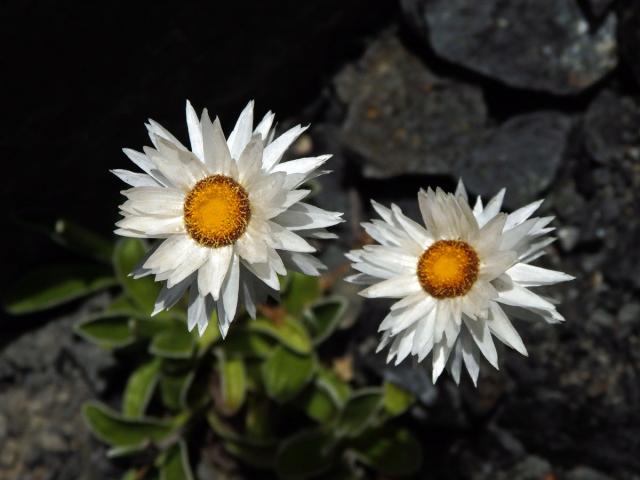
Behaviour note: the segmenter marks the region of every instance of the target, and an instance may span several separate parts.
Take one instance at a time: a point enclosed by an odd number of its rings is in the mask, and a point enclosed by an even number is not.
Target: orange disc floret
[[[417,267],[417,273],[420,284],[427,293],[436,298],[450,298],[465,295],[472,287],[478,277],[480,263],[478,255],[472,247],[464,241],[456,240],[441,240],[432,244],[420,257]]]
[[[216,248],[233,244],[246,231],[251,215],[251,210],[248,194],[240,184],[228,176],[218,174],[204,178],[197,183],[187,195],[184,204],[184,220],[187,233],[199,244],[209,247]]]

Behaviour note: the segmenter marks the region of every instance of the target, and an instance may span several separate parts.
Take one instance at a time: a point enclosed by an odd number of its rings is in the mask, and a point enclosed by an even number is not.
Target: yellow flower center
[[[204,246],[216,248],[232,244],[245,232],[251,216],[251,210],[248,195],[244,188],[232,178],[220,174],[207,177],[197,183],[187,195],[184,204],[184,219],[186,230],[193,239]]]
[[[479,270],[479,257],[473,248],[465,242],[457,240],[440,240],[431,245],[421,256],[418,262],[417,273],[419,281],[424,290],[432,296],[438,298],[450,298],[465,295],[471,288],[477,279]]]

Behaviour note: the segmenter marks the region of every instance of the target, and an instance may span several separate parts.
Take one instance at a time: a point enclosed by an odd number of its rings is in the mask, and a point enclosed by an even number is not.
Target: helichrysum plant
[[[147,125],[153,147],[145,147],[143,153],[125,149],[125,153],[144,173],[116,170],[115,174],[132,188],[122,192],[128,199],[119,207],[124,218],[117,223],[116,233],[127,237],[160,239],[133,273],[136,278],[151,275],[164,284],[152,314],[171,308],[188,291],[188,330],[198,327],[200,335],[206,329],[212,313],[216,309],[220,332],[225,336],[236,313],[239,300],[253,318],[256,314],[256,305],[280,291],[279,276],[292,269],[316,276],[324,265],[311,255],[316,249],[307,240],[311,238],[333,238],[325,229],[342,221],[340,213],[323,210],[301,201],[311,192],[301,184],[324,172],[318,170],[331,156],[326,155],[281,162],[284,153],[306,128],[298,125],[275,138],[273,127],[274,115],[270,112],[254,127],[252,101],[242,112],[228,138],[224,135],[219,119],[212,122],[206,110],[198,117],[188,101],[186,111],[190,150],[154,120]]]
[[[554,229],[548,226],[553,217],[531,217],[543,202],[537,201],[508,214],[500,212],[505,191],[501,191],[484,206],[479,196],[472,210],[464,186],[461,181],[455,194],[448,194],[439,189],[418,192],[418,202],[424,226],[406,217],[395,204],[389,209],[375,202],[373,206],[382,219],[362,224],[366,231],[379,244],[365,246],[348,254],[357,273],[349,278],[352,282],[371,285],[360,293],[367,298],[384,297],[398,299],[378,329],[383,332],[378,351],[390,344],[387,361],[395,359],[396,365],[410,355],[417,356],[420,362],[432,353],[432,374],[434,383],[447,365],[458,384],[463,363],[475,385],[477,381],[482,356],[498,369],[498,358],[493,337],[527,356],[527,351],[519,335],[509,320],[507,312],[517,317],[532,315],[550,323],[556,323],[564,320],[553,303],[534,292],[530,288],[571,280],[572,276],[529,264],[544,254],[544,248],[554,240],[547,235]]]
[[[395,420],[413,405],[413,396],[393,383],[371,386],[365,374],[354,379],[334,367],[337,356],[348,354],[337,342],[326,342],[339,327],[348,305],[345,299],[331,294],[331,281],[319,276],[324,266],[314,255],[313,240],[336,237],[325,229],[342,221],[340,213],[326,211],[302,201],[311,191],[305,184],[319,174],[329,155],[282,161],[284,153],[306,128],[297,125],[276,138],[270,112],[254,127],[252,102],[247,105],[227,138],[218,119],[212,121],[205,110],[199,118],[187,101],[188,148],[153,120],[147,126],[153,146],[141,152],[125,149],[125,153],[143,172],[112,171],[128,185],[116,233],[125,237],[114,244],[75,224],[60,220],[50,234],[55,241],[93,258],[97,263],[35,271],[21,283],[7,309],[16,315],[41,310],[108,288],[113,299],[105,309],[77,323],[76,333],[110,351],[126,365],[127,375],[118,403],[89,402],[82,411],[89,427],[109,448],[109,457],[130,459],[124,480],[163,479],[194,479],[193,466],[205,448],[217,448],[236,463],[218,465],[220,472],[291,479],[349,479],[412,475],[421,468],[421,443]],[[458,384],[463,365],[476,385],[482,357],[497,369],[498,357],[494,337],[526,356],[527,351],[509,317],[536,317],[553,324],[564,320],[553,303],[531,289],[572,279],[568,274],[531,265],[554,239],[549,238],[551,217],[532,217],[542,202],[535,202],[509,214],[501,213],[504,189],[484,206],[479,197],[472,209],[461,181],[454,195],[431,189],[417,193],[423,225],[408,218],[395,204],[388,208],[372,202],[380,218],[362,225],[376,243],[346,254],[357,273],[348,280],[368,286],[360,293],[367,298],[385,297],[397,300],[379,326],[382,337],[377,351],[389,347],[387,362],[399,363],[412,354],[421,362],[431,353],[434,383],[447,367]]]

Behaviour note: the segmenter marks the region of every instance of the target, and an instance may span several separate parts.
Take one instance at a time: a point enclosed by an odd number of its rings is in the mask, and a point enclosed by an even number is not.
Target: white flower
[[[134,273],[135,278],[154,274],[156,281],[166,281],[158,297],[153,314],[171,308],[189,289],[188,312],[188,327],[191,331],[197,324],[200,335],[205,329],[216,306],[220,331],[225,337],[240,300],[250,315],[255,317],[257,303],[264,301],[268,292],[276,296],[279,289],[278,275],[284,275],[288,267],[316,276],[324,265],[309,253],[316,251],[306,238],[334,238],[323,229],[341,222],[340,213],[326,211],[301,201],[310,191],[298,188],[303,182],[327,172],[318,169],[329,159],[329,155],[280,162],[285,150],[308,128],[297,125],[274,139],[273,125],[274,115],[270,112],[253,128],[253,101],[243,110],[231,134],[225,139],[219,120],[212,122],[206,109],[199,120],[191,104],[187,101],[186,112],[191,151],[185,147],[163,127],[151,120],[147,126],[154,148],[145,147],[143,153],[124,148],[124,152],[144,173],[116,170],[112,172],[132,187],[122,192],[128,199],[120,207],[123,218],[117,224],[116,234],[130,237],[163,239],[149,254]]]
[[[362,224],[366,231],[380,245],[368,245],[347,255],[359,273],[349,277],[350,282],[371,285],[361,292],[361,296],[397,298],[378,330],[384,332],[377,352],[391,343],[387,363],[395,357],[397,365],[410,354],[417,356],[420,362],[432,351],[433,377],[434,383],[447,365],[457,384],[463,362],[475,385],[479,374],[481,354],[497,369],[498,359],[492,336],[526,356],[526,348],[507,315],[541,318],[552,324],[564,320],[550,301],[533,292],[530,288],[573,279],[567,274],[530,265],[554,239],[546,235],[554,229],[547,226],[554,217],[530,218],[543,201],[537,201],[510,214],[500,213],[504,189],[484,207],[479,197],[472,211],[469,205],[466,192],[461,181],[455,195],[445,193],[441,190],[421,190],[418,195],[419,206],[426,228],[406,217],[395,204],[388,209],[373,201],[373,207],[382,219]]]

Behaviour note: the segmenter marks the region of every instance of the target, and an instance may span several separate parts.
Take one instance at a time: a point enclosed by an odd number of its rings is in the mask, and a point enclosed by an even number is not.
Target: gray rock
[[[80,411],[82,404],[95,396],[100,387],[99,372],[113,364],[111,355],[92,346],[90,356],[86,349],[86,343],[73,335],[72,324],[86,313],[86,309],[78,315],[57,319],[9,344],[0,354],[0,431],[1,447],[0,462],[0,479],[21,479],[70,478],[82,480],[109,478],[118,478],[119,474],[105,457],[104,448],[93,439],[84,425]],[[101,453],[96,461],[87,461],[94,451]]]
[[[578,5],[577,0],[518,0],[508,1],[490,0],[470,3],[466,0],[404,0],[402,4],[410,20],[421,32],[437,55],[514,87],[551,92],[557,94],[575,94],[593,85],[616,67],[616,17],[610,14],[596,31],[592,32]]]
[[[615,0],[586,0],[586,4],[590,13],[596,18],[600,18],[609,11]]]
[[[622,306],[620,310],[618,311],[617,318],[620,323],[628,325],[640,323],[640,302],[631,302]]]
[[[566,480],[613,480],[613,477],[609,476],[585,466],[578,466],[569,471],[566,476]]]
[[[464,159],[482,139],[486,117],[486,110],[480,89],[449,79],[438,77],[403,47],[399,40],[388,32],[367,50],[362,59],[354,65],[347,66],[335,79],[339,99],[347,105],[347,113],[342,132],[344,144],[365,160],[364,171],[365,176],[384,177],[411,173],[440,174],[456,172]]]
[[[622,160],[634,146],[640,145],[640,108],[632,98],[620,96],[609,90],[604,90],[590,106],[584,118],[585,140],[585,146],[593,159],[604,164]],[[610,184],[610,181],[603,180],[603,175],[599,175],[600,180]]]
[[[511,118],[491,133],[481,145],[472,152],[468,162],[461,171],[462,176],[470,191],[486,196],[495,194],[499,187],[507,187],[505,201],[508,206],[514,207],[536,200],[541,192],[551,184],[562,161],[566,146],[568,134],[572,125],[571,119],[563,114],[552,112],[537,112]]]
[[[511,480],[538,480],[548,478],[552,475],[552,468],[548,461],[537,456],[532,455],[527,457],[512,468],[504,478]]]

